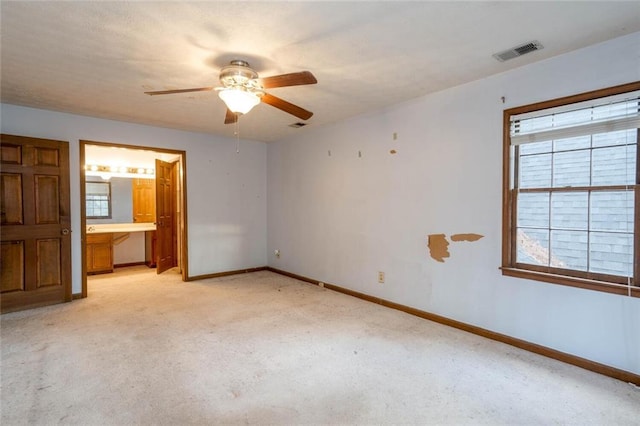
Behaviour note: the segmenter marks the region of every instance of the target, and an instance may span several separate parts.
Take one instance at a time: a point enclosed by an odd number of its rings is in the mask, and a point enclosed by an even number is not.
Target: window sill
[[[527,270],[509,267],[501,267],[502,275],[533,280],[554,284],[574,287],[603,292],[628,296],[635,297],[640,297],[640,287],[634,286],[630,288],[625,285],[611,283],[580,278]]]

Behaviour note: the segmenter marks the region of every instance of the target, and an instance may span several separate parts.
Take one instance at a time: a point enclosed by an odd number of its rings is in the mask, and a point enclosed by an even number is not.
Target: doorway
[[[157,274],[176,267],[184,282],[188,278],[186,199],[186,152],[161,148],[80,140],[80,173],[82,264],[82,297],[87,297],[87,276],[95,271],[92,267],[101,272],[108,272],[118,265],[113,255],[115,245],[134,236],[143,238],[144,261],[136,263],[156,268]],[[100,181],[111,181],[110,188],[116,188],[128,185],[130,197],[124,210],[114,195],[88,194],[87,188]],[[134,182],[151,181],[155,189],[152,202],[134,202],[132,195],[139,187]],[[153,210],[153,215],[138,211],[145,206],[148,210],[150,205]],[[100,244],[101,237],[107,237],[110,241]],[[141,217],[153,217],[140,224]],[[96,218],[95,214],[106,214]],[[159,262],[162,268],[157,268]]]

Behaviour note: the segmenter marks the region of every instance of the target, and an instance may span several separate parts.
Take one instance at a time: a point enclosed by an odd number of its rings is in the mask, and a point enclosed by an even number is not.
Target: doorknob
[[[66,228],[65,228],[63,229],[62,229],[61,233],[63,233],[61,234],[65,236],[68,235],[70,232],[70,230]]]

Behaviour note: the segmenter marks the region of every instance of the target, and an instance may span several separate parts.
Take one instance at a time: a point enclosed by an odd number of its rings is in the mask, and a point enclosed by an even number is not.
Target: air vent
[[[298,128],[303,127],[307,125],[307,123],[299,122],[295,122],[297,123],[290,124],[289,127],[296,128]]]
[[[541,43],[537,41],[531,41],[531,42],[521,45],[493,55],[494,58],[501,62],[515,58],[534,51],[542,49],[543,47]]]

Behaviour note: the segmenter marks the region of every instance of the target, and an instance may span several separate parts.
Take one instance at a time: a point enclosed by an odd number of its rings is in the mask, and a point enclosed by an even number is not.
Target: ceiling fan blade
[[[204,87],[200,88],[180,89],[171,90],[157,91],[151,91],[143,92],[146,94],[151,96],[158,95],[172,94],[181,93],[191,92],[206,91],[210,91],[214,89],[214,87]]]
[[[238,114],[234,113],[230,110],[227,107],[226,114],[224,124],[229,124],[236,123],[238,120]]]
[[[301,85],[314,84],[318,82],[312,73],[308,71],[286,74],[262,78],[259,79],[264,89]]]
[[[261,97],[261,101],[272,106],[295,116],[303,120],[307,120],[314,114],[296,105],[290,103],[282,99],[266,93]]]

